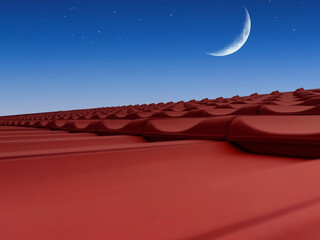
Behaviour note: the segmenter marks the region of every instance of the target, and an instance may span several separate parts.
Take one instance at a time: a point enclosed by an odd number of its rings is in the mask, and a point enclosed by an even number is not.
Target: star
[[[99,34],[102,32],[99,30],[96,32]]]
[[[170,13],[170,17],[174,16],[173,15],[173,13]]]
[[[115,14],[116,12],[114,9],[113,13]]]
[[[297,30],[294,28],[293,31],[294,32]]]

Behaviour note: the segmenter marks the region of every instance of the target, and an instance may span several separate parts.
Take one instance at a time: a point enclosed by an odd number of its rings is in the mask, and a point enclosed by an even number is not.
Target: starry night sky
[[[320,1],[312,0],[148,0],[93,0],[89,1],[65,0],[0,0],[0,115],[98,107],[173,101],[246,95],[256,92],[261,93],[268,93],[274,90],[289,91],[302,87],[306,89],[319,88],[320,78]],[[238,52],[226,57],[211,57],[205,52],[214,52],[228,45],[241,33],[245,19],[245,6],[250,13],[252,24],[251,33],[247,42]]]

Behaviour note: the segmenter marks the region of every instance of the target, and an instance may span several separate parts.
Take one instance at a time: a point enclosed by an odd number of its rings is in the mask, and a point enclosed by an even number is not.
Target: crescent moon
[[[234,40],[235,41],[223,49],[216,52],[210,53],[208,53],[209,55],[214,56],[226,56],[234,53],[238,51],[246,42],[250,34],[251,28],[251,21],[249,13],[247,9],[245,7],[246,15],[246,20],[243,29],[242,33],[239,37]]]

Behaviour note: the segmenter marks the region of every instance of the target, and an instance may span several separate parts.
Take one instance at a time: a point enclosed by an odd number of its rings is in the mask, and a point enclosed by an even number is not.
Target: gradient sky
[[[319,88],[320,78],[320,1],[312,0],[148,0],[90,0],[85,1],[69,0],[0,0],[0,115],[112,106],[209,98],[241,96],[253,93],[269,93],[274,90],[291,91],[301,87],[306,89]],[[245,19],[245,6],[250,13],[252,24],[251,34],[247,42],[238,52],[226,57],[211,57],[205,52],[214,52],[228,45],[241,33]]]

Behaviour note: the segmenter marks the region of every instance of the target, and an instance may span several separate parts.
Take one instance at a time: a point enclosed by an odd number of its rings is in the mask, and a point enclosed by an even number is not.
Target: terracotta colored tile
[[[142,134],[144,136],[151,140],[157,140],[196,139],[209,139],[222,140],[226,138],[229,127],[231,123],[234,118],[232,115],[227,117],[203,118],[187,118],[169,119],[149,120],[146,125]]]
[[[228,136],[228,141],[235,142],[246,149],[252,152],[274,154],[299,157],[308,157],[315,158],[320,157],[320,116],[249,116],[247,117],[243,116],[235,119],[232,124]]]

